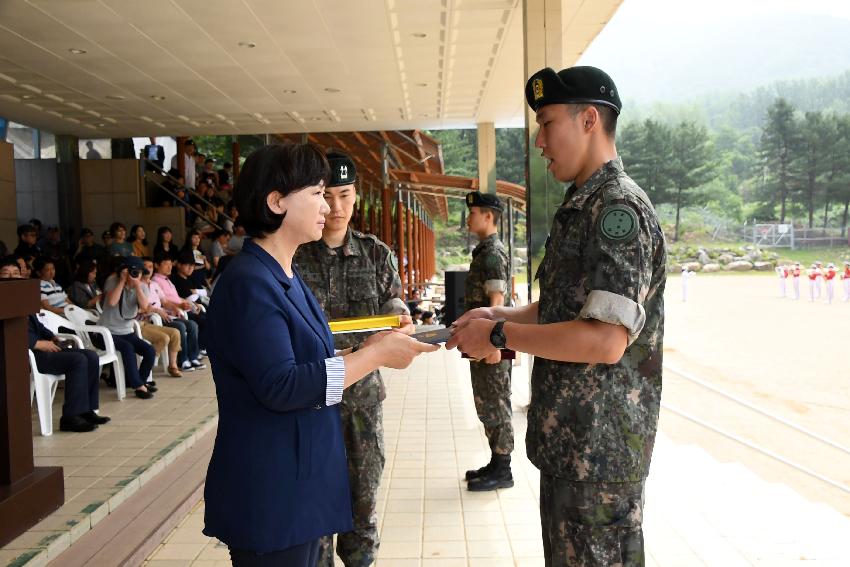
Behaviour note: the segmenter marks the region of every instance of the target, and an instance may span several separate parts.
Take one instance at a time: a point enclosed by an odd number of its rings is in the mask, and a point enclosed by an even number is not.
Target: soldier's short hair
[[[579,103],[581,104],[567,104],[573,117],[582,112],[591,106],[597,109],[602,125],[603,131],[611,138],[615,138],[618,116],[617,112],[611,107],[599,104]]]

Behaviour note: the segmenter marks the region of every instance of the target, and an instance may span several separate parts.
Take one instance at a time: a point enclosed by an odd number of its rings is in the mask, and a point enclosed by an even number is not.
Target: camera
[[[142,274],[142,270],[136,267],[130,267],[132,268],[128,268],[128,273],[129,277],[135,279],[139,278]]]

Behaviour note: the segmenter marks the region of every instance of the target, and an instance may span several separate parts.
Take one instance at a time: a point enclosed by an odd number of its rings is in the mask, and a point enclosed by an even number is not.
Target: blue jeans
[[[155,351],[153,346],[132,333],[125,335],[120,335],[112,334],[113,339],[116,349],[121,355],[125,373],[125,378],[128,385],[135,389],[139,388],[144,385],[153,367],[156,355]],[[143,357],[141,363],[137,368],[136,355]]]
[[[164,323],[165,326],[176,328],[180,332],[181,340],[181,350],[178,354],[178,364],[183,364],[183,362],[197,359],[200,355],[200,350],[198,338],[198,324],[194,321],[174,318],[171,322]]]

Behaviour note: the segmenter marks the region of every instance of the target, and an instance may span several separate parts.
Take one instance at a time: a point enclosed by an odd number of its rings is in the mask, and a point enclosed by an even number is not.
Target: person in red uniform
[[[844,271],[840,276],[842,280],[843,284],[843,301],[846,302],[850,301],[850,261],[844,261]]]
[[[821,298],[822,292],[822,283],[824,272],[823,267],[823,263],[820,261],[816,261],[813,267],[815,275],[814,284],[814,299],[817,300]]]
[[[807,272],[807,276],[809,281],[808,286],[809,294],[809,298],[810,302],[814,302],[819,296],[818,289],[818,275],[819,271],[816,264],[812,264],[810,268]]]
[[[800,284],[801,268],[799,262],[795,262],[794,266],[791,272],[793,278],[794,298],[795,300],[799,300],[800,296]]]
[[[831,304],[833,300],[834,294],[834,280],[837,274],[836,268],[834,264],[830,262],[827,266],[823,276],[825,280],[826,292],[826,303]]]

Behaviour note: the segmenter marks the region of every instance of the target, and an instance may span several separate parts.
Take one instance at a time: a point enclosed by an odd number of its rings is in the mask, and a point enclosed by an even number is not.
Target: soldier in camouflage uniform
[[[326,188],[326,198],[331,208],[321,240],[300,246],[294,260],[300,274],[315,296],[329,320],[348,317],[384,314],[408,314],[407,307],[401,299],[401,285],[396,257],[387,245],[374,236],[354,231],[348,227],[356,200],[355,185],[356,174],[354,162],[344,154],[330,151],[331,179]],[[348,460],[354,527],[354,531],[337,535],[337,553],[347,567],[366,567],[375,561],[379,545],[376,506],[377,492],[385,461],[381,402],[387,397],[380,372],[376,371],[344,391],[340,409]],[[366,339],[369,333],[344,333],[335,335],[335,348],[340,350],[354,347]],[[323,537],[318,565],[324,567],[334,565],[333,537]]]
[[[470,371],[475,405],[478,418],[482,422],[491,452],[491,461],[486,465],[476,470],[467,471],[465,477],[470,491],[487,491],[514,486],[510,465],[514,445],[511,403],[511,360],[501,360],[500,350],[483,359],[470,361]],[[472,260],[465,284],[465,311],[481,307],[500,306],[505,304],[510,276],[507,250],[498,236],[496,225],[503,206],[496,195],[474,192],[467,194],[466,203],[469,210],[467,221],[469,230],[479,238],[479,243],[472,253]]]
[[[549,169],[559,181],[574,180],[554,217],[545,255],[539,268],[540,300],[525,307],[479,309],[461,316],[447,348],[457,347],[477,358],[503,346],[535,355],[526,445],[529,458],[541,471],[540,505],[546,567],[619,565],[644,566],[642,523],[644,483],[649,470],[659,413],[662,383],[663,297],[666,274],[665,240],[657,216],[645,193],[626,175],[615,150],[615,130],[621,104],[611,77],[594,67],[573,67],[557,73],[549,68],[534,74],[526,84],[526,97],[540,127],[535,144],[550,161]]]

